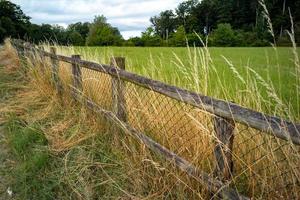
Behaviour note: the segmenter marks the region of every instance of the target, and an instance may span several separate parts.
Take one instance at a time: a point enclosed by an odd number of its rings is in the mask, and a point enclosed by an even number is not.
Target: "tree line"
[[[69,45],[82,46],[87,45],[96,46],[96,45],[100,46],[104,45],[106,46],[121,45],[124,41],[118,29],[112,26],[108,23],[106,18],[102,15],[95,17],[93,22],[79,22],[71,24],[66,28],[58,25],[42,24],[43,25],[34,24],[30,22],[30,17],[24,14],[19,6],[7,0],[0,0],[0,43],[7,37],[17,38],[26,40],[34,43],[45,42],[57,43],[63,45]]]
[[[176,9],[163,11],[159,15],[151,17],[150,21],[152,25],[139,37],[129,39],[129,42],[136,46],[185,46],[187,41],[191,45],[201,46],[200,37],[204,42],[207,37],[209,46],[267,46],[271,43],[279,45],[290,45],[290,39],[286,31],[291,29],[292,26],[290,16],[292,16],[296,41],[300,43],[300,0],[201,0],[186,0],[178,5]]]
[[[163,11],[159,14],[150,18],[151,26],[146,29],[139,37],[134,37],[127,40],[123,39],[118,28],[111,26],[103,15],[96,16],[92,22],[78,22],[70,25],[66,28],[56,25],[43,24],[39,25],[30,22],[30,17],[24,14],[19,6],[7,0],[0,0],[0,41],[7,37],[21,38],[36,43],[46,41],[55,42],[62,45],[89,46],[186,46],[187,44],[191,46],[203,46],[202,40],[210,46],[267,46],[271,43],[279,45],[291,45],[289,36],[286,31],[292,27],[291,20],[291,15],[292,18],[296,42],[300,43],[300,0],[201,0],[187,0],[179,4],[175,10],[169,10]]]

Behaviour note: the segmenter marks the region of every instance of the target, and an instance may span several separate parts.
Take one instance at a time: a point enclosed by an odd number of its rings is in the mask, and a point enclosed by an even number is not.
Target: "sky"
[[[95,15],[104,15],[112,26],[117,27],[125,39],[135,36],[140,36],[142,31],[144,31],[150,24],[149,18],[158,14],[162,11],[169,9],[174,9],[183,0],[11,0],[11,2],[21,6],[21,8],[25,14],[31,17],[31,22],[38,24],[46,23],[51,24],[57,24],[66,27],[69,23],[92,21]]]

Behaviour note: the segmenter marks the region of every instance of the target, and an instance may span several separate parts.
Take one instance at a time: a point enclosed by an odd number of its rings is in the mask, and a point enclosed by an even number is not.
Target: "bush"
[[[74,32],[70,33],[69,38],[69,40],[71,43],[72,44],[75,46],[83,46],[85,44],[85,40],[84,39],[81,35],[81,34],[76,31],[72,31]]]
[[[300,46],[300,22],[299,22],[295,24],[295,40],[298,46]]]
[[[122,41],[122,37],[118,29],[113,27],[109,24],[104,16],[96,16],[93,23],[90,26],[89,32],[88,36],[86,40],[86,44],[92,46],[98,46],[96,45],[103,46],[120,45]]]
[[[289,46],[292,46],[292,43],[290,37],[286,34],[284,34],[284,36],[283,34],[281,38],[280,36],[277,40],[277,46],[287,46],[285,47]]]
[[[139,37],[132,37],[134,38],[130,38],[126,41],[124,43],[125,46],[144,46],[144,41]]]
[[[231,26],[230,24],[226,23],[222,24],[218,24],[217,29],[214,30],[212,36],[213,41],[213,45],[218,46],[235,46],[236,42],[236,39],[234,31]]]
[[[173,46],[182,47],[182,46],[186,46],[186,37],[185,30],[183,26],[179,26],[174,34],[172,34],[172,36],[170,40],[170,44]]]
[[[146,47],[147,46],[152,46],[157,47],[161,45],[161,40],[159,36],[155,35],[153,36],[152,36],[148,38],[146,39],[148,40],[143,40],[143,41]]]
[[[188,42],[189,46],[195,46],[200,47],[198,46],[202,47],[203,45],[200,39],[201,38],[204,44],[205,44],[206,40],[206,39],[203,35],[199,34],[199,36],[194,33],[191,33],[186,35]],[[199,37],[200,35],[200,38]]]

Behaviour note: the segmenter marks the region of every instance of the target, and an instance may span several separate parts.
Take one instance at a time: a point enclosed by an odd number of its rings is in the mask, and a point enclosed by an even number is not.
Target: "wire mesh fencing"
[[[216,166],[215,162],[214,149],[218,139],[214,133],[213,115],[188,104],[171,98],[149,89],[137,85],[133,83],[124,81],[124,89],[128,124],[150,137],[159,143],[185,159],[203,171],[212,174]],[[253,197],[264,198],[287,198],[298,199],[300,189],[299,180],[300,152],[299,147],[270,135],[263,134],[261,132],[244,125],[237,124],[234,133],[234,145],[231,153],[233,158],[234,167],[232,173],[231,185],[243,194]],[[112,110],[112,78],[110,75],[88,69],[82,69],[83,75],[83,94],[105,109]]]
[[[126,122],[129,126],[151,138],[158,143],[186,160],[199,169],[222,181],[242,194],[253,198],[300,199],[300,147],[294,144],[290,141],[286,141],[243,124],[237,123],[233,126],[234,130],[233,134],[227,139],[232,141],[233,147],[222,143],[222,139],[216,135],[216,123],[215,119],[219,117],[196,106],[179,99],[175,99],[159,92],[142,86],[131,81],[114,76],[110,73],[97,71],[86,67],[80,64],[82,87],[81,94],[86,97],[105,110],[115,112],[116,101],[114,99],[114,91],[122,89],[122,94],[123,108],[126,113]],[[72,68],[74,64],[60,61],[59,66],[58,76],[61,82],[65,93],[71,94],[74,80],[74,74],[72,74]],[[223,150],[222,154],[228,154],[220,156],[231,158],[233,165],[224,167],[229,169],[229,174],[226,179],[217,175],[216,145],[221,145]],[[229,165],[228,161],[223,160],[225,165]],[[120,83],[114,84],[114,80]]]

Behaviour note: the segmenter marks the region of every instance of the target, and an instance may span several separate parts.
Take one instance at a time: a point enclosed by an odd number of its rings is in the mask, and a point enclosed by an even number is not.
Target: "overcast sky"
[[[14,3],[20,5],[23,12],[31,17],[31,22],[39,24],[45,23],[54,24],[58,24],[66,27],[68,24],[81,21],[82,22],[88,21],[91,22],[95,15],[99,15],[103,14],[113,26],[118,27],[125,40],[131,36],[139,36],[150,24],[149,20],[151,16],[154,16],[167,9],[174,9],[183,0],[10,0]]]

